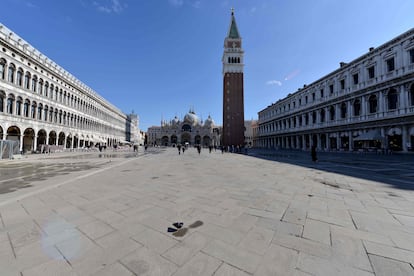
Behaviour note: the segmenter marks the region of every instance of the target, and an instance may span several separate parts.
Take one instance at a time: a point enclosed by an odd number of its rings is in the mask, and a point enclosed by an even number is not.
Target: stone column
[[[366,118],[367,114],[367,103],[366,98],[367,97],[363,96],[361,98],[361,111],[360,116],[364,118]]]
[[[317,134],[317,149],[320,150],[321,148],[321,134]]]
[[[408,108],[409,98],[408,91],[405,87],[405,85],[401,85],[400,87],[400,91],[398,101],[398,109],[400,110],[404,110],[403,112],[404,114],[408,111],[406,109]]]
[[[23,140],[24,136],[22,133],[20,136],[20,150],[19,148],[20,152],[23,152]]]
[[[37,148],[37,144],[38,140],[37,142],[38,136],[35,135],[33,138],[33,151],[36,152]]]
[[[379,95],[378,98],[378,113],[380,113],[380,117],[381,115],[382,117],[385,110],[385,97],[383,91],[381,91],[377,94]]]
[[[305,152],[306,148],[306,141],[304,133],[302,136],[302,150],[304,150]]]
[[[340,132],[337,132],[336,147],[337,150],[339,150],[341,146],[341,139]]]
[[[327,150],[328,152],[331,148],[330,143],[330,137],[328,132],[326,135],[326,144]]]
[[[408,133],[408,129],[407,125],[403,125],[402,128],[402,144],[403,152],[407,152],[408,151],[408,147],[407,143],[410,141],[409,138]]]

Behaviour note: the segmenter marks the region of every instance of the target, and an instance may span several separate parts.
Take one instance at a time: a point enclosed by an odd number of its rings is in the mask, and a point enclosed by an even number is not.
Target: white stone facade
[[[319,150],[364,151],[374,151],[378,152],[399,151],[407,152],[412,150],[414,146],[414,28],[376,48],[370,48],[366,54],[348,63],[340,62],[340,68],[265,108],[259,112],[259,132],[254,144],[258,147],[300,149],[307,150],[314,144]]]
[[[209,116],[204,122],[198,118],[195,112],[190,110],[181,121],[178,117],[176,117],[168,122],[166,121],[162,121],[160,126],[155,126],[148,128],[148,144],[162,146],[173,146],[177,144],[182,144],[208,146],[220,146],[220,139],[221,127],[215,126],[213,119]]]
[[[0,25],[0,140],[17,140],[20,144],[20,152],[39,152],[44,145],[53,146],[62,150],[89,147],[97,145],[113,146],[119,142],[134,138],[139,132],[138,121],[131,121],[131,117],[125,114],[94,91],[4,26]]]

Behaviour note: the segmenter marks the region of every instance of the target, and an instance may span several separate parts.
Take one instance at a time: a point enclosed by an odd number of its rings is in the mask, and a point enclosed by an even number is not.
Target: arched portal
[[[28,128],[24,131],[23,142],[23,152],[30,152],[34,150],[34,142],[35,132],[32,128]]]
[[[162,146],[168,146],[168,142],[169,140],[168,136],[163,136],[162,139]]]
[[[57,135],[55,131],[51,131],[49,134],[49,145],[56,145],[57,139]]]
[[[209,146],[211,145],[211,139],[210,137],[206,135],[206,136],[203,137],[203,145],[208,147]]]
[[[0,140],[4,139],[3,138],[3,129],[0,125]]]
[[[387,133],[388,135],[388,148],[394,151],[401,151],[403,147],[402,146],[402,132],[400,128],[396,127],[389,129]]]
[[[46,131],[43,129],[42,129],[38,131],[37,138],[37,149],[39,149],[41,145],[45,145],[46,144],[46,140],[47,136]]]
[[[66,145],[65,147],[67,148],[71,148],[72,142],[72,134],[70,134],[67,136]]]
[[[198,145],[201,144],[201,136],[200,135],[196,135],[194,138],[194,144]]]
[[[171,144],[177,144],[178,139],[176,135],[172,135],[171,138]]]
[[[59,133],[58,145],[64,145],[65,138],[65,134],[62,132]]]
[[[20,134],[21,134],[20,129],[16,126],[12,126],[7,129],[7,133],[6,140],[11,140],[19,142]]]
[[[186,132],[182,134],[181,137],[181,143],[183,144],[187,143],[191,143],[191,135],[188,133]]]

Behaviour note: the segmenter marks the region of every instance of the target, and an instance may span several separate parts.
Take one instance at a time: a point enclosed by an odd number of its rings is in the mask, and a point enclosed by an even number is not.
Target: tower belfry
[[[244,145],[244,91],[243,84],[244,52],[242,48],[242,40],[238,30],[234,14],[234,9],[231,10],[231,19],[227,35],[224,41],[224,50],[222,59],[223,67],[223,123],[222,144],[223,146],[240,145]]]

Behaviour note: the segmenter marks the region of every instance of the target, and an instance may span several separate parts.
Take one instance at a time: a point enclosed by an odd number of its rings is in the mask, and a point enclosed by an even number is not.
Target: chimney
[[[374,50],[374,47],[370,47],[369,50],[370,52]]]
[[[344,62],[340,62],[340,68],[341,68],[347,65],[348,64]]]

